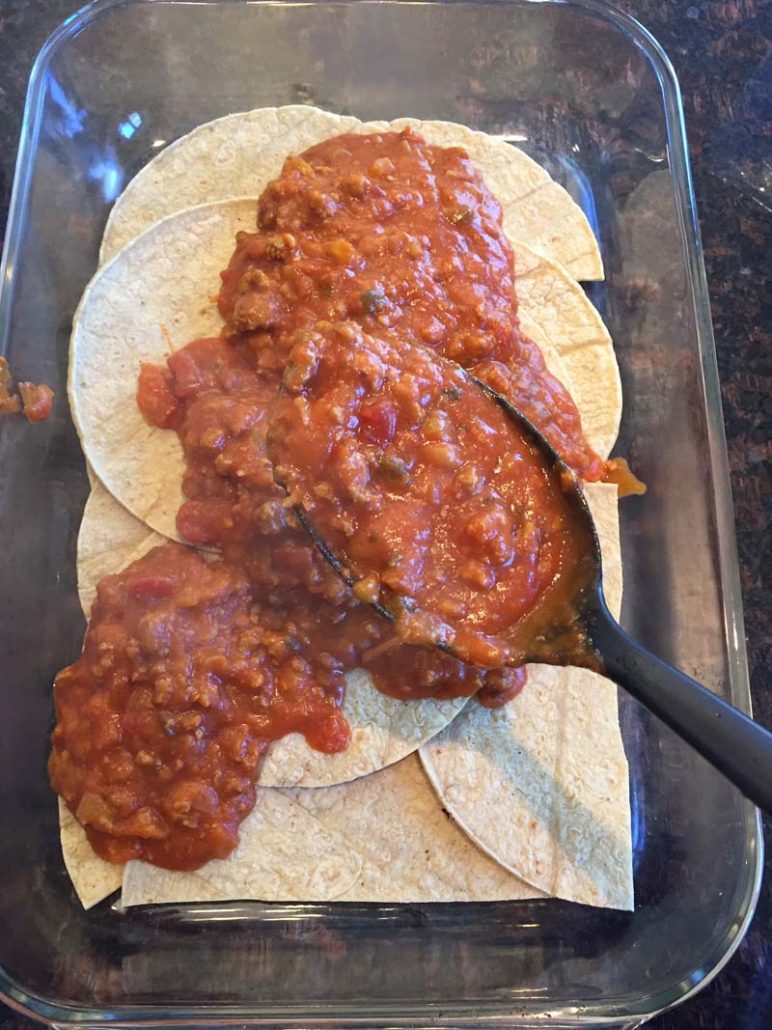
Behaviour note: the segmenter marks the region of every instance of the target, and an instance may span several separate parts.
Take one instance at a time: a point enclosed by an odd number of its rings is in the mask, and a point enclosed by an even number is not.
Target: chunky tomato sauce
[[[268,743],[292,732],[302,732],[313,748],[330,753],[346,749],[350,730],[340,710],[345,692],[344,672],[361,665],[370,669],[378,686],[399,698],[466,696],[480,691],[483,704],[501,705],[523,685],[521,670],[504,670],[504,676],[478,671],[434,650],[394,647],[384,623],[367,605],[333,606],[300,589],[272,593],[255,587],[236,565],[219,559],[205,560],[197,551],[172,543],[156,548],[122,572],[101,580],[81,657],[58,675],[55,686],[57,721],[49,770],[52,785],[84,826],[96,853],[114,863],[140,858],[168,868],[194,869],[213,858],[225,858],[238,842],[238,826],[254,805],[258,767]]]
[[[218,338],[196,341],[171,355],[166,369],[148,365],[141,368],[138,393],[139,407],[151,425],[176,428],[187,458],[182,490],[188,499],[177,514],[179,535],[193,544],[220,549],[222,556],[244,570],[254,585],[269,589],[303,586],[337,604],[346,596],[346,589],[295,522],[284,504],[285,493],[275,484],[265,442],[268,408],[277,391],[278,379],[272,374],[258,373],[238,348]]]
[[[479,695],[483,704],[501,705],[522,687],[525,673],[514,668],[488,674],[432,649],[400,646],[392,628],[352,595],[295,522],[284,491],[275,484],[266,449],[267,417],[280,385],[273,375],[258,375],[236,347],[220,339],[197,340],[169,358],[167,368],[145,365],[140,372],[138,402],[148,422],[177,430],[188,458],[184,486],[188,498],[177,517],[181,534],[195,543],[219,548],[223,556],[207,562],[196,552],[172,543],[158,548],[123,572],[101,581],[82,657],[56,680],[57,722],[50,765],[51,783],[85,827],[96,853],[113,862],[139,857],[165,867],[191,869],[230,852],[238,841],[238,826],[252,807],[259,762],[268,742],[291,732],[303,732],[311,746],[327,752],[345,748],[349,731],[341,712],[347,670],[367,667],[380,690],[404,700]],[[195,684],[200,680],[213,685],[218,703],[213,706]],[[224,741],[237,740],[239,753],[227,751]]]
[[[517,323],[514,255],[502,228],[502,209],[462,149],[434,146],[408,133],[350,134],[330,139],[287,161],[280,177],[268,186],[259,202],[257,233],[238,235],[236,251],[224,275],[219,306],[233,332],[245,335],[262,366],[283,365],[286,341],[300,328],[312,329],[319,320],[354,319],[370,334],[431,347],[469,369],[510,398],[547,437],[568,464],[587,480],[600,479],[604,464],[584,441],[579,413],[566,389],[547,371],[540,349],[523,335]]]
[[[299,390],[306,366],[304,343],[292,350],[281,381],[271,372],[255,373],[249,349],[218,338],[198,340],[172,355],[164,368],[146,365],[141,369],[138,394],[139,406],[151,424],[176,427],[187,461],[183,486],[187,499],[176,519],[181,536],[193,543],[218,548],[224,559],[243,571],[256,592],[285,601],[294,592],[293,619],[307,613],[310,622],[324,627],[326,644],[351,669],[359,665],[371,668],[369,657],[396,641],[393,631],[351,593],[298,524],[283,488],[276,483],[266,439],[276,405],[282,405],[287,389]],[[430,649],[422,659],[422,677],[410,674],[414,658],[392,652],[388,663],[381,660],[371,670],[380,689],[396,697],[408,698],[468,696],[484,688],[490,703],[510,697],[522,676],[459,676],[462,664]],[[364,409],[368,440],[385,442],[389,423],[397,414],[374,399]],[[350,334],[362,332],[349,323],[338,328],[351,345]]]
[[[245,577],[233,566],[220,561],[208,563],[198,552],[171,543],[155,549],[122,572],[101,580],[81,658],[58,675],[55,687],[58,718],[50,763],[51,784],[70,806],[100,855],[114,862],[137,858],[180,869],[194,869],[210,858],[226,856],[238,842],[238,826],[255,802],[254,785],[260,759],[268,743],[292,731],[302,731],[316,749],[332,752],[346,749],[350,731],[339,710],[344,686],[340,662],[317,661],[313,669],[300,653],[303,641],[289,611],[259,602]]]
[[[498,409],[452,362],[467,368],[515,401],[583,478],[599,479],[604,465],[585,443],[576,407],[517,326],[513,255],[501,229],[501,210],[462,150],[432,147],[411,133],[372,136],[343,136],[288,160],[259,203],[258,232],[239,235],[229,268],[223,272],[220,306],[227,323],[221,338],[195,341],[169,358],[166,366],[142,366],[137,401],[149,424],[178,433],[187,461],[177,528],[184,539],[211,552],[205,557],[180,545],[166,544],[100,585],[81,658],[57,677],[51,781],[85,828],[96,851],[112,862],[138,857],[171,868],[191,869],[234,849],[240,822],[252,807],[259,762],[268,742],[295,730],[323,752],[345,748],[349,732],[341,713],[345,672],[361,665],[370,670],[379,689],[403,700],[477,695],[482,704],[501,705],[523,687],[524,669],[482,667],[508,660],[497,635],[508,620],[531,608],[571,556],[559,491],[545,491],[537,461]],[[330,569],[297,521],[285,488],[300,492],[352,562],[372,571],[350,588]],[[370,606],[384,592],[401,603],[399,633]],[[407,641],[445,638],[477,665]],[[418,605],[428,601],[431,634]]]
[[[564,567],[575,568],[585,541],[576,529],[574,511],[539,449],[458,365],[420,347],[399,347],[367,335],[351,323],[321,324],[292,347],[283,392],[273,403],[267,441],[276,479],[284,485],[293,504],[299,504],[332,551],[346,562],[355,578],[354,593],[362,600],[383,605],[395,612],[400,633],[408,642],[444,644],[473,665],[496,667],[509,661],[504,635],[558,580]]]

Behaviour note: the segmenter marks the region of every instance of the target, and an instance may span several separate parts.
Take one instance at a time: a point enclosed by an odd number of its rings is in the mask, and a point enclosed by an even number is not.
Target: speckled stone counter
[[[681,82],[710,291],[732,479],[755,715],[772,727],[772,588],[762,573],[772,565],[769,552],[772,533],[770,462],[772,455],[772,265],[772,5],[766,0],[618,0],[618,6],[640,19],[668,52]],[[772,859],[767,856],[765,889],[749,932],[729,964],[696,998],[647,1025],[659,1030],[761,1030],[772,1025]],[[27,79],[35,54],[51,31],[81,5],[77,0],[0,0],[0,232],[5,225]],[[0,1005],[0,1029],[33,1025]],[[772,839],[770,822],[766,826],[768,846]]]

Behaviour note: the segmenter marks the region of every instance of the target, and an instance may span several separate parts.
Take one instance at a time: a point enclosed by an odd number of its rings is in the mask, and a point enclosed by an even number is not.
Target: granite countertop
[[[772,727],[772,585],[762,577],[768,567],[772,525],[769,484],[772,431],[772,139],[772,60],[768,0],[619,0],[617,5],[638,18],[663,45],[674,65],[682,88],[716,339],[733,490],[755,718]],[[765,887],[751,928],[731,962],[699,996],[648,1024],[654,1030],[763,1030],[772,1018],[772,858],[767,854]],[[0,0],[0,232],[5,226],[27,78],[36,53],[51,31],[82,4],[77,0]],[[0,1029],[33,1025],[0,1005]],[[772,822],[766,820],[765,833],[770,853]]]

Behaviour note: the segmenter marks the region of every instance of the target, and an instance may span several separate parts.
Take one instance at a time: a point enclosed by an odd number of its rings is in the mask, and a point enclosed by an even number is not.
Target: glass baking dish
[[[171,3],[166,0],[106,0],[83,9],[55,32],[37,59],[29,91],[3,266],[0,344],[17,376],[51,383],[58,394],[53,418],[34,430],[15,418],[0,423],[0,571],[0,660],[3,713],[0,758],[0,987],[10,1003],[56,1023],[240,1022],[262,1025],[631,1026],[690,995],[728,960],[748,925],[758,893],[761,843],[756,812],[687,746],[625,696],[621,700],[624,738],[631,766],[636,902],[633,914],[598,911],[554,901],[461,905],[187,905],[118,911],[109,900],[85,914],[65,876],[58,845],[56,807],[45,773],[54,672],[77,655],[84,625],[75,593],[75,537],[88,488],[84,463],[66,405],[65,376],[71,315],[96,264],[98,244],[111,203],[130,177],[162,147],[205,120],[262,105],[305,102],[367,118],[413,116],[456,120],[514,141],[542,161],[585,208],[601,242],[608,280],[589,289],[616,339],[627,404],[618,447],[650,487],[645,498],[622,505],[626,627],[657,653],[747,710],[749,698],[726,456],[708,303],[677,83],[664,53],[635,21],[594,0],[574,3],[482,2]]]

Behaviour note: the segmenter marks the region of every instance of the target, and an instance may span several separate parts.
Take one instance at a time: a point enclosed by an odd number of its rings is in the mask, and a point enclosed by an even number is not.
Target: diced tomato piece
[[[232,504],[226,501],[213,500],[199,501],[186,501],[178,511],[176,522],[178,531],[184,539],[195,545],[216,545],[221,542],[228,529],[232,527]]]
[[[174,428],[178,425],[182,415],[182,409],[172,389],[172,378],[168,370],[159,365],[141,363],[137,392],[137,403],[144,418],[150,425],[160,428]]]
[[[127,588],[130,594],[136,598],[148,599],[168,597],[173,595],[177,585],[175,578],[167,577],[146,575],[136,577],[127,583]]]
[[[44,421],[50,416],[54,394],[50,387],[45,384],[34,384],[30,382],[19,382],[19,388],[22,398],[24,414],[28,422],[35,423]]]
[[[378,446],[384,446],[391,442],[396,431],[397,419],[397,412],[394,405],[375,398],[362,405],[359,413],[360,427],[360,438],[366,442]]]
[[[330,754],[339,753],[346,750],[350,743],[351,737],[350,727],[343,714],[338,710],[333,710],[327,719],[320,719],[319,712],[314,712],[314,718],[309,720],[308,728],[303,730],[310,746],[319,751]]]

